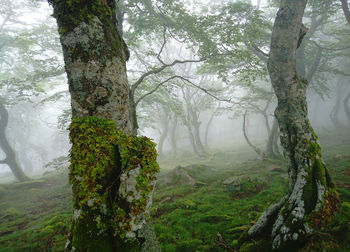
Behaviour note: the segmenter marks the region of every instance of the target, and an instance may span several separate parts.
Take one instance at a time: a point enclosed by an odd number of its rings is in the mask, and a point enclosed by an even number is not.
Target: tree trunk
[[[265,152],[265,156],[269,157],[277,157],[279,156],[278,152],[278,148],[276,151],[275,140],[279,137],[277,136],[278,130],[278,122],[276,118],[274,117],[273,125],[269,133],[268,139]]]
[[[177,139],[176,135],[178,123],[178,118],[176,114],[174,114],[173,121],[170,134],[170,141],[174,158],[177,157]]]
[[[169,128],[169,120],[166,114],[167,113],[165,113],[161,120],[161,128],[162,132],[158,143],[158,152],[159,156],[164,156],[163,149],[164,142],[168,134]]]
[[[58,26],[71,98],[72,116],[72,122],[70,126],[70,138],[72,145],[70,156],[70,169],[69,180],[72,185],[74,203],[70,238],[66,244],[66,251],[142,251],[146,249],[153,251],[159,250],[152,228],[147,222],[156,175],[159,170],[156,160],[155,144],[145,137],[126,136],[131,132],[129,112],[129,96],[125,62],[127,58],[127,51],[124,43],[118,32],[116,16],[116,4],[114,0],[101,1],[97,0],[89,1],[77,0],[73,1],[49,0],[53,7]]]
[[[348,120],[349,125],[350,127],[350,91],[349,89],[348,93],[343,102],[345,113]]]
[[[0,160],[0,164],[7,164],[11,170],[15,178],[19,181],[25,181],[29,179],[24,173],[17,161],[15,152],[10,145],[7,139],[6,134],[6,130],[8,123],[8,112],[4,104],[0,101],[0,146],[4,153],[5,153],[6,157],[4,160]]]
[[[138,131],[139,125],[138,127],[137,113],[136,108],[137,110],[137,105],[135,102],[134,91],[133,93],[132,89],[129,89],[129,93],[130,111],[130,116],[131,134],[137,137]]]
[[[302,23],[302,19],[307,0],[281,0],[280,7],[273,27],[270,56],[268,63],[268,69],[278,102],[275,114],[279,124],[281,140],[288,166],[289,184],[289,193],[278,202],[272,205],[264,212],[256,223],[248,230],[248,236],[253,237],[267,235],[271,238],[273,249],[282,249],[287,248],[295,251],[305,243],[314,230],[325,224],[331,218],[338,206],[338,197],[328,169],[322,160],[320,146],[317,141],[317,137],[312,128],[307,117],[307,110],[306,95],[307,81],[298,77],[296,71],[296,51],[307,30]]]
[[[247,112],[246,110],[243,116],[243,134],[246,141],[251,148],[260,156],[263,154],[262,152],[258,147],[251,143],[247,135],[246,129],[247,119]]]
[[[193,119],[192,123],[194,131],[194,137],[195,143],[197,147],[197,149],[201,152],[199,153],[203,156],[209,155],[208,154],[203,145],[201,140],[200,133],[200,128],[201,122],[199,122],[198,117],[196,114],[192,117]]]
[[[209,149],[208,138],[209,133],[209,129],[212,123],[214,118],[220,107],[220,103],[216,110],[212,113],[210,118],[207,124],[205,129],[205,133],[204,144],[206,149]]]
[[[342,124],[339,120],[339,115],[341,104],[343,92],[343,88],[344,84],[339,80],[336,86],[336,101],[330,115],[331,120],[334,125],[335,126],[339,128],[345,127]]]

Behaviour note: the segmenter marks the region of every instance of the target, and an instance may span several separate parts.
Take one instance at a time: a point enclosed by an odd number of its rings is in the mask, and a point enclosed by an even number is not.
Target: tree
[[[116,4],[114,0],[101,1],[97,0],[91,1],[80,0],[74,1],[48,0],[54,10],[54,16],[57,22],[71,97],[72,117],[72,122],[70,126],[70,138],[72,145],[70,156],[70,169],[69,180],[72,185],[74,205],[70,237],[65,248],[70,251],[122,251],[145,250],[158,251],[158,247],[152,229],[146,222],[151,204],[151,200],[156,174],[159,170],[156,160],[155,144],[145,137],[139,137],[127,136],[131,131],[129,113],[129,96],[125,62],[127,58],[126,46],[118,31],[118,24],[116,18]]]
[[[0,99],[0,145],[2,149],[6,156],[6,158],[2,160],[0,160],[0,164],[7,164],[10,168],[12,172],[16,179],[20,181],[24,181],[28,180],[28,177],[26,176],[16,160],[16,156],[15,152],[10,145],[7,139],[5,131],[8,123],[8,112],[4,104],[3,104]]]
[[[307,117],[306,89],[308,84],[307,80],[299,77],[296,70],[296,51],[308,29],[302,23],[302,19],[307,0],[292,1],[288,0],[282,0],[274,23],[271,41],[271,48],[268,63],[268,69],[273,87],[278,100],[278,105],[275,111],[275,115],[278,120],[281,136],[281,142],[288,165],[289,183],[289,193],[278,202],[272,205],[264,212],[256,223],[248,231],[249,237],[268,235],[272,242],[272,248],[279,249],[302,246],[313,232],[328,221],[336,210],[339,202],[334,183],[331,178],[330,172],[322,160],[321,153],[321,148],[317,141],[317,137],[311,126]]]

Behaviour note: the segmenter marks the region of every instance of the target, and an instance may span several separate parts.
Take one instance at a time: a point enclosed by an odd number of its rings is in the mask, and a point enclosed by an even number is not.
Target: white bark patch
[[[275,249],[279,248],[281,244],[281,240],[280,235],[277,235],[274,239],[272,244],[272,248]]]
[[[72,217],[74,221],[78,220],[81,214],[82,210],[80,209],[74,209],[73,212],[73,216]]]
[[[317,180],[316,182],[317,186],[317,193],[318,197],[315,210],[317,211],[322,207],[323,199],[324,194],[326,190],[324,186],[322,185],[320,181]]]
[[[92,37],[96,40],[102,41],[104,40],[104,36],[102,26],[102,22],[98,19],[99,18],[95,16],[89,20],[89,24],[84,23],[86,22],[81,22],[78,26],[74,28],[74,30],[62,36],[62,44],[65,46],[74,48],[77,44],[80,44],[85,50],[89,50],[91,45],[90,46],[90,41]]]
[[[280,228],[283,224],[284,220],[283,216],[280,214],[279,214],[273,226],[272,231],[272,237],[274,237],[278,232]]]
[[[264,227],[266,226],[269,219],[273,214],[280,210],[281,207],[285,202],[287,198],[287,196],[284,196],[280,201],[274,204],[273,204],[265,210],[265,212],[261,215],[256,223],[248,230],[248,234],[251,235],[252,235],[258,232]]]

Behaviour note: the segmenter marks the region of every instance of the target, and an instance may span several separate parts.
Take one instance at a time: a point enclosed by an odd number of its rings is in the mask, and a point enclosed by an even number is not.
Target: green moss
[[[124,239],[126,232],[131,229],[130,222],[130,213],[135,216],[144,212],[149,194],[153,188],[152,182],[159,171],[159,167],[156,161],[157,155],[155,148],[155,144],[145,137],[127,136],[116,129],[115,123],[111,120],[106,120],[93,117],[87,117],[73,120],[70,126],[70,139],[72,143],[71,153],[70,151],[71,160],[69,180],[73,186],[74,208],[82,210],[77,214],[79,218],[73,226],[73,234],[87,233],[81,230],[86,228],[91,232],[101,233],[103,231],[109,230],[112,236]],[[120,173],[124,173],[137,168],[141,168],[136,179],[136,189],[142,197],[129,203],[118,194]],[[79,239],[84,240],[83,235],[78,235]],[[107,237],[101,237],[102,240]]]
[[[108,18],[112,18],[115,14],[116,9],[114,5],[110,6],[106,1],[96,0],[70,0],[66,1],[52,0],[48,1],[54,6],[55,10],[54,16],[61,19],[59,33],[64,34],[68,31],[77,26],[82,22],[90,23],[89,22],[93,16],[98,16],[102,20]],[[114,1],[107,1],[112,2]]]

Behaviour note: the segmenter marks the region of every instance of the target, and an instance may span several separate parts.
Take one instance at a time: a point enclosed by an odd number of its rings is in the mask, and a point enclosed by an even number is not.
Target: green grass
[[[219,232],[229,246],[233,246],[232,242],[257,219],[266,207],[283,196],[287,189],[287,172],[283,159],[257,160],[255,153],[243,144],[234,148],[218,149],[212,150],[210,158],[202,159],[191,156],[173,160],[169,159],[161,161],[161,178],[178,165],[185,167],[191,177],[200,182],[194,186],[183,184],[179,180],[175,183],[166,185],[158,184],[153,198],[154,202],[151,212],[155,230],[163,251],[225,251],[214,242]],[[24,183],[0,184],[0,251],[63,251],[69,229],[72,208],[71,191],[70,187],[67,183],[67,175],[62,172]],[[350,134],[345,132],[337,137],[325,133],[320,139],[323,150],[324,158],[333,175],[340,194],[343,200],[350,201]],[[225,179],[243,175],[242,182],[239,187],[226,186],[222,183]],[[340,248],[329,251],[343,251],[350,250],[350,244],[339,244]],[[270,166],[280,166],[280,171],[267,171]]]

